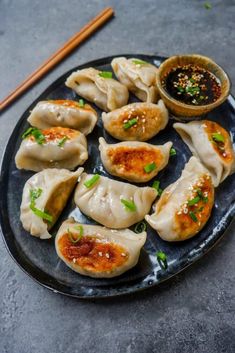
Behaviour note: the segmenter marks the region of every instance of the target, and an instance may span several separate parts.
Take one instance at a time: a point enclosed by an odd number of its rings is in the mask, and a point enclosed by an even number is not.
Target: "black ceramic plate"
[[[235,175],[229,177],[216,191],[215,205],[210,219],[204,229],[192,239],[181,243],[169,243],[162,241],[149,226],[147,230],[148,235],[146,244],[142,252],[137,266],[119,277],[111,279],[93,279],[82,276],[72,271],[57,257],[54,245],[54,240],[42,241],[29,235],[22,227],[19,217],[21,200],[23,187],[26,181],[33,173],[16,169],[14,158],[21,142],[21,135],[28,126],[27,119],[29,112],[38,101],[48,99],[80,99],[75,93],[64,85],[66,78],[75,70],[91,66],[103,70],[111,70],[110,63],[113,57],[109,57],[84,64],[71,70],[54,82],[25,112],[17,124],[10,138],[6,148],[2,163],[0,187],[0,212],[2,231],[6,245],[10,253],[17,263],[27,274],[38,282],[51,290],[75,297],[86,298],[108,297],[131,293],[153,286],[175,275],[205,254],[222,236],[235,214]],[[184,166],[191,154],[187,147],[182,141],[172,127],[173,120],[171,119],[166,129],[148,142],[156,144],[161,144],[171,140],[177,152],[176,156],[171,157],[168,165],[158,176],[163,188],[173,182],[179,177]],[[87,173],[98,173],[109,176],[102,166],[98,150],[98,137],[103,135],[109,143],[117,142],[103,130],[100,118],[98,124],[88,137],[89,159],[84,166]],[[235,101],[231,96],[224,104],[207,116],[206,118],[220,122],[235,138]],[[88,223],[95,223],[76,210],[72,198],[53,230],[54,235],[63,220],[71,214],[81,222]],[[164,270],[159,266],[155,255],[157,250],[162,250],[167,254],[168,262],[168,269]],[[154,64],[158,66],[165,58],[147,55],[124,55],[128,57],[136,57]],[[134,101],[135,97],[131,97],[129,101]],[[101,111],[95,107],[100,116]]]

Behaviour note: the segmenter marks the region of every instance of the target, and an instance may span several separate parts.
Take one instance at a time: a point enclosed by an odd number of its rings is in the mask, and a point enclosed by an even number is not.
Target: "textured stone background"
[[[201,352],[210,353],[235,352],[234,326],[234,289],[235,223],[232,224],[221,243],[199,262],[172,280],[152,290],[123,298],[96,302],[81,301],[56,295],[36,284],[21,271],[9,256],[0,237],[0,353],[65,353],[69,352],[110,353],[144,353],[157,352],[178,353]],[[235,4],[234,0],[212,1],[212,10],[204,9],[204,1],[196,0],[148,0],[142,1],[114,0],[110,1],[96,0],[40,0],[0,0],[0,100],[56,49],[93,16],[105,6],[112,5],[116,12],[116,18],[95,35],[45,78],[0,116],[0,155],[17,120],[32,101],[55,79],[69,69],[88,60],[117,53],[134,52],[156,53],[168,56],[177,53],[198,52],[213,58],[226,69],[234,84],[235,80],[234,52],[235,36],[234,24]]]

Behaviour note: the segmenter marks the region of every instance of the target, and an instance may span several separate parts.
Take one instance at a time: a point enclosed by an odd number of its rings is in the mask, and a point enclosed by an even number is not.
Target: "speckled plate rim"
[[[13,130],[4,150],[1,162],[0,183],[0,224],[2,232],[3,241],[10,255],[17,265],[31,278],[37,283],[48,289],[60,294],[81,299],[101,299],[121,296],[141,291],[145,289],[153,287],[173,277],[187,268],[201,258],[220,241],[235,216],[235,199],[225,215],[221,219],[218,225],[214,228],[212,233],[200,244],[192,250],[178,262],[173,264],[169,265],[167,270],[162,270],[160,276],[151,281],[142,279],[132,282],[128,285],[125,283],[124,285],[110,286],[108,289],[101,286],[96,288],[96,292],[94,295],[93,290],[88,294],[89,288],[81,286],[78,290],[74,291],[74,289],[61,283],[53,277],[44,272],[25,258],[22,255],[18,250],[14,237],[14,233],[11,227],[8,217],[7,198],[7,194],[4,189],[4,187],[8,181],[9,171],[8,167],[9,163],[9,158],[14,142],[18,136],[18,130],[24,118],[24,112]],[[39,100],[50,92],[52,87],[56,86],[69,75],[72,71],[84,68],[90,66],[97,66],[106,65],[115,57],[137,57],[141,59],[146,56],[157,61],[163,61],[167,58],[153,54],[122,54],[102,58],[88,62],[71,69],[62,75],[45,89],[40,96],[36,98],[32,104],[26,110],[30,110],[35,104]],[[233,109],[235,110],[235,100],[233,96],[229,95],[228,100]]]

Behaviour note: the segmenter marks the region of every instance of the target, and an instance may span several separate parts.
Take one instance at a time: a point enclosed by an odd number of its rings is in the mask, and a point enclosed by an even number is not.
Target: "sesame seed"
[[[76,263],[76,258],[73,258],[73,263]]]
[[[125,253],[121,253],[121,256],[125,257],[127,255]]]
[[[102,253],[102,252],[98,252],[98,254],[101,258],[103,254]]]
[[[108,258],[109,260],[110,256],[109,253],[107,253],[105,254],[106,258]]]

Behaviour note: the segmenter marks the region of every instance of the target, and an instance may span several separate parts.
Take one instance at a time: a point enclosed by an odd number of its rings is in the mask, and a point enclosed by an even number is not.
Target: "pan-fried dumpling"
[[[77,171],[73,172],[63,169],[46,169],[32,176],[26,183],[23,190],[22,202],[20,209],[20,218],[24,229],[29,232],[33,236],[43,239],[52,238],[48,231],[52,228],[66,204],[69,197],[77,182],[78,178],[83,171],[83,168],[79,168]]]
[[[104,127],[107,132],[115,138],[122,141],[128,140],[129,141],[146,141],[150,139],[156,135],[159,131],[165,128],[168,122],[168,112],[162,100],[159,100],[158,104],[146,103],[133,103],[111,112],[102,114],[102,118]]]
[[[87,276],[98,278],[109,278],[118,276],[135,266],[138,262],[140,251],[146,240],[146,233],[144,232],[137,234],[128,229],[116,230],[107,228],[100,226],[89,225],[76,223],[73,219],[67,219],[61,226],[56,236],[55,243],[58,256],[74,271]]]
[[[56,126],[65,127],[81,131],[85,135],[86,135],[92,132],[97,121],[98,117],[96,112],[90,105],[86,104],[85,105],[83,99],[78,102],[70,100],[50,100],[46,101],[41,101],[37,103],[37,104],[31,112],[30,116],[28,118],[28,122],[33,126],[40,129],[47,129]]]
[[[40,171],[47,168],[64,168],[73,170],[76,166],[81,165],[87,160],[88,156],[86,139],[84,135],[78,131],[67,128],[58,127],[54,127],[46,130],[40,130],[36,128],[29,128],[22,136],[23,140],[17,153],[15,159],[16,165],[18,169],[23,169],[35,171]]]
[[[109,178],[98,175],[94,175],[83,173],[79,183],[75,191],[75,202],[76,204],[82,212],[96,221],[107,227],[116,229],[128,227],[142,220],[149,211],[154,200],[157,196],[157,192],[154,188],[148,187],[138,187],[130,184],[109,179]]]
[[[101,153],[101,159],[104,166],[109,173],[132,182],[147,182],[157,175],[159,171],[163,169],[167,165],[172,144],[172,142],[168,142],[163,145],[153,145],[143,142],[138,142],[134,141],[115,143],[117,144],[107,144],[103,137],[99,137],[99,143],[100,141],[99,149]]]
[[[177,123],[173,125],[177,132],[178,132],[193,154],[198,157],[211,174],[214,186],[217,187],[227,177],[235,171],[235,155],[229,133],[224,128],[214,121],[204,120],[200,121],[193,121],[187,124]]]
[[[158,92],[156,82],[157,78],[158,68],[155,66],[149,63],[139,59],[133,58],[128,59],[124,57],[119,57],[112,60],[111,64],[115,74],[119,81],[123,84],[135,95],[142,101],[156,103],[158,96]]]
[[[188,163],[186,164],[181,176],[177,181],[167,187],[163,192],[159,200],[156,204],[155,212],[151,215],[147,215],[145,218],[148,223],[156,230],[162,239],[170,242],[173,241],[182,241],[190,238],[197,234],[204,226],[208,220],[210,216],[214,201],[214,189],[211,176],[196,157],[191,157]]]
[[[93,68],[86,68],[72,73],[67,79],[65,83],[68,87],[72,89],[79,95],[87,100],[92,102],[97,105],[101,109],[106,111],[110,111],[126,105],[129,97],[129,93],[126,87],[122,84],[116,80],[112,78],[112,72],[104,72],[97,70]]]

